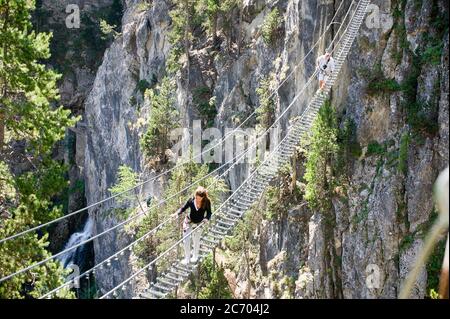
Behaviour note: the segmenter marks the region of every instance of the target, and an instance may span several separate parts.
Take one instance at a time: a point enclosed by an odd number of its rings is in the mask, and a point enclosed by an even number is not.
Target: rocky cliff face
[[[167,37],[169,23],[168,6],[165,2],[157,2],[148,10],[140,10],[139,1],[127,1],[123,19],[122,33],[106,51],[102,64],[99,69],[91,92],[87,99],[85,106],[87,130],[87,141],[85,157],[86,194],[89,203],[96,202],[110,195],[108,190],[116,181],[116,173],[120,165],[126,165],[141,173],[141,179],[148,179],[154,174],[144,166],[139,144],[139,138],[144,129],[142,119],[148,116],[148,109],[143,103],[143,93],[138,90],[138,82],[142,79],[160,78],[169,48]],[[126,245],[130,239],[122,228],[96,240],[94,245],[96,262],[102,261]],[[128,254],[110,268],[98,273],[96,277],[99,288],[105,292],[121,282],[130,272],[128,265]],[[115,216],[104,213],[117,204],[111,201],[91,212],[91,218],[95,218],[94,233],[99,233],[117,224],[119,221]],[[157,196],[161,189],[158,181],[144,185],[143,191],[148,197],[152,195]]]
[[[448,34],[437,34],[436,24],[432,23],[438,12],[448,12],[448,5],[442,1],[404,2],[404,10],[396,11],[397,3],[392,2],[391,7],[383,1],[374,1],[394,22],[391,28],[372,30],[364,26],[348,60],[346,75],[338,84],[333,104],[356,123],[358,142],[364,147],[374,141],[390,145],[381,157],[355,161],[349,180],[348,204],[335,203],[333,213],[337,221],[332,240],[342,267],[340,277],[335,281],[342,289],[343,298],[395,298],[408,271],[423,242],[423,236],[433,211],[432,188],[437,176],[448,164],[448,72]],[[417,103],[427,103],[420,121],[430,121],[436,128],[424,134],[412,133],[414,126],[411,113],[405,116],[405,104],[408,98],[403,91],[372,97],[367,94],[367,81],[357,73],[363,65],[376,70],[377,63],[381,65],[385,79],[393,79],[399,83],[407,83],[407,77],[418,75],[417,84],[412,90],[413,100]],[[315,282],[320,281],[326,271],[323,262],[325,246],[320,220],[310,221],[310,251],[308,255],[308,264]],[[435,36],[444,43],[442,53],[436,56],[436,63],[425,62],[418,67],[415,57],[427,45],[427,34],[431,37]],[[399,166],[391,165],[388,158],[390,152],[400,152],[403,147],[406,154],[404,158],[399,158],[406,166],[405,172],[399,171]],[[413,297],[425,297],[427,276],[424,269],[416,286]],[[320,286],[307,289],[299,289],[298,295],[329,297],[333,295],[322,291]],[[380,272],[380,284],[373,288],[365,282],[374,265]],[[363,213],[365,217],[357,223],[352,223],[355,217]],[[411,137],[407,145],[401,143],[405,134]],[[398,31],[404,22],[404,33]],[[311,232],[311,228],[320,230]],[[401,52],[396,56],[393,52]]]
[[[436,24],[430,22],[437,18],[435,12],[448,12],[445,2],[417,2],[406,1],[400,12],[396,12],[397,3],[387,4],[383,0],[372,3],[381,8],[385,24],[381,24],[379,29],[368,28],[371,24],[370,20],[364,25],[357,40],[351,51],[345,70],[333,92],[332,104],[344,115],[344,119],[352,119],[356,125],[357,140],[364,148],[375,141],[382,144],[388,142],[386,152],[377,157],[362,157],[352,163],[348,193],[345,201],[335,200],[331,211],[324,214],[294,207],[282,221],[267,223],[261,233],[266,236],[256,236],[260,243],[259,254],[269,261],[269,270],[277,274],[275,278],[263,280],[256,288],[254,294],[261,297],[274,297],[273,284],[282,282],[284,290],[288,287],[281,279],[292,276],[292,257],[288,263],[289,256],[295,255],[299,257],[293,266],[300,269],[299,273],[293,276],[297,281],[294,296],[300,298],[394,298],[398,296],[401,285],[423,243],[423,237],[433,213],[432,187],[437,176],[448,164],[448,69],[448,34],[438,34],[439,40],[444,43],[442,53],[437,56],[435,63],[426,62],[417,66],[416,56],[427,45],[427,35],[436,36]],[[376,71],[377,65],[381,66],[383,79],[392,79],[399,83],[406,83],[409,76],[417,76],[417,81],[412,93],[415,102],[427,104],[420,121],[431,121],[436,128],[423,134],[413,134],[412,114],[405,115],[405,104],[408,98],[403,90],[389,94],[371,95],[367,94],[368,79],[360,74],[364,66]],[[412,296],[423,298],[426,293],[427,271],[423,269]],[[406,155],[398,160],[403,161],[406,167],[404,172],[399,171],[397,162],[389,161],[389,154],[397,154],[403,147]],[[327,215],[336,221],[330,235],[326,220]],[[376,285],[367,284],[367,280],[374,276],[373,270],[380,276]],[[307,219],[307,224],[289,216],[299,214]],[[410,135],[410,143],[402,145],[402,137]],[[245,289],[238,290],[238,296],[245,296]],[[404,33],[398,31],[403,23],[405,28]],[[280,225],[284,224],[284,231],[280,232]],[[288,9],[287,20],[292,19]],[[395,55],[396,50],[400,51],[400,56]]]
[[[375,141],[386,146],[384,153],[353,160],[349,176],[347,201],[335,200],[330,214],[335,220],[335,226],[330,233],[325,224],[323,214],[309,210],[307,206],[296,203],[280,222],[263,222],[258,250],[258,286],[253,285],[252,296],[273,297],[273,284],[286,277],[293,278],[297,283],[292,295],[299,298],[393,298],[397,296],[401,282],[423,242],[422,235],[433,211],[432,186],[438,174],[448,163],[448,34],[444,39],[443,55],[427,52],[438,62],[422,64],[417,68],[414,52],[428,46],[430,33],[440,37],[433,22],[437,7],[439,12],[448,12],[448,5],[443,1],[408,1],[401,2],[372,1],[383,17],[379,29],[370,22],[364,24],[333,94],[332,103],[343,117],[355,121],[357,140],[364,150]],[[215,52],[207,40],[197,42],[191,52],[191,69],[178,77],[177,106],[185,117],[183,121],[189,128],[198,115],[193,100],[193,91],[200,86],[208,87],[216,98],[216,127],[234,127],[259,104],[255,90],[263,77],[273,72],[279,82],[303,58],[334,15],[339,3],[289,0],[269,1],[245,0],[241,15],[233,11],[234,34],[242,30],[242,42],[238,49],[235,38],[222,37],[220,53]],[[143,119],[150,115],[137,86],[140,80],[161,79],[170,47],[167,34],[170,28],[169,5],[166,1],[154,0],[150,7],[143,7],[140,1],[125,1],[126,10],[122,22],[122,33],[105,52],[90,93],[84,105],[87,137],[84,169],[88,204],[108,196],[108,189],[115,182],[117,168],[123,163],[142,173],[142,179],[155,174],[145,166],[139,146],[139,134],[145,130]],[[276,96],[278,113],[283,111],[314,70],[314,54],[307,58]],[[413,92],[398,89],[378,94],[368,94],[367,87],[373,79],[363,69],[373,72],[381,66],[381,79],[404,83],[411,73],[416,72],[418,80],[413,86]],[[279,8],[284,20],[276,45],[266,46],[261,36],[261,25],[273,7]],[[131,239],[121,230],[95,241],[95,258],[99,262],[124,245]],[[423,118],[436,124],[436,129],[412,134],[414,122],[403,106],[412,95],[414,102],[437,106],[423,109]],[[97,283],[104,292],[130,274],[126,255],[110,269],[97,274]],[[115,203],[109,203],[91,212],[96,234],[118,223],[117,217],[103,213]],[[229,177],[230,188],[235,189],[246,176],[247,167],[243,165]],[[405,171],[400,172],[397,165],[389,161],[389,154],[400,152],[406,148]],[[243,274],[229,270],[229,278],[235,278],[237,298],[244,295]],[[370,289],[365,281],[373,266],[380,271],[380,284]],[[415,292],[416,297],[424,297],[427,277],[424,269]],[[146,185],[145,194],[159,195],[162,182]],[[320,45],[320,52],[329,44],[332,36],[331,31]],[[295,116],[302,110],[295,107],[290,115]],[[409,143],[402,143],[406,135],[410,136]]]

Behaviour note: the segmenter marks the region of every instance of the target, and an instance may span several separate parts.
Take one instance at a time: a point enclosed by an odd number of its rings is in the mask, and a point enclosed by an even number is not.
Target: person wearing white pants
[[[177,214],[180,215],[190,208],[190,212],[186,216],[183,223],[183,237],[190,233],[198,226],[202,223],[209,222],[212,214],[211,209],[211,202],[208,196],[207,190],[200,186],[196,191],[194,197],[189,199],[183,207],[178,210]],[[184,240],[185,259],[181,262],[184,264],[197,263],[199,255],[201,232],[200,230],[192,232],[192,235],[187,236]],[[191,236],[193,240],[193,254],[191,259]]]
[[[325,85],[329,78],[331,76],[335,69],[335,61],[330,52],[327,50],[325,54],[319,57],[316,61],[316,66],[318,70],[318,75],[320,91],[324,91]]]
[[[184,264],[187,264],[189,260],[189,256],[191,256],[191,238],[192,236],[193,248],[193,255],[189,262],[196,263],[199,257],[199,253],[201,232],[201,231],[196,231],[184,239],[184,244],[185,258],[183,261]],[[192,230],[196,228],[200,224],[194,224],[190,222],[188,216],[186,216],[183,225],[183,237],[187,234],[191,233]]]

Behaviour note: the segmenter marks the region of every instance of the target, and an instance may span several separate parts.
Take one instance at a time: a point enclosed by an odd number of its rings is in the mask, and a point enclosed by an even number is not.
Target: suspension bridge
[[[147,264],[135,271],[127,278],[99,296],[100,299],[111,298],[121,298],[132,288],[135,281],[149,270],[156,270],[156,280],[144,291],[132,297],[153,299],[170,297],[182,285],[197,268],[201,261],[213,251],[227,235],[231,234],[236,225],[246,212],[262,195],[281,167],[288,162],[299,145],[301,137],[309,132],[320,108],[328,97],[339,75],[362,24],[370,1],[366,0],[353,0],[346,9],[344,5],[347,1],[342,1],[332,19],[318,39],[297,65],[272,93],[271,98],[288,81],[311,54],[316,53],[316,49],[334,24],[338,24],[339,28],[328,46],[335,59],[335,69],[322,91],[318,90],[316,78],[318,73],[317,68],[310,76],[303,87],[299,90],[288,106],[274,121],[271,126],[243,151],[232,159],[177,193],[156,203],[145,209],[141,206],[139,211],[127,219],[75,245],[36,263],[0,278],[0,284],[14,277],[27,272],[105,235],[119,229],[145,215],[152,209],[159,207],[169,200],[176,197],[213,176],[217,177],[216,182],[225,177],[237,166],[242,159],[255,149],[260,141],[273,129],[280,125],[281,121],[295,108],[301,115],[291,119],[288,129],[275,147],[257,166],[250,170],[247,177],[241,184],[213,213],[213,217],[208,225],[202,224],[174,242]],[[87,280],[103,269],[111,267],[112,263],[133,252],[133,248],[177,219],[177,215],[172,215],[157,226],[110,256],[71,280],[54,289],[43,294],[40,298],[55,298],[61,290],[70,288],[77,281],[83,278]],[[167,175],[189,161],[180,161],[177,165],[125,191],[92,204],[84,208],[48,222],[23,231],[0,240],[1,245],[79,214],[85,214],[106,203],[112,206],[122,195],[135,194],[145,185]],[[184,240],[195,232],[202,232],[200,247],[200,258],[197,264],[182,264],[178,251]],[[212,147],[193,157],[200,158],[237,133],[256,114],[256,110],[232,131],[227,134]],[[340,11],[343,17],[337,22]],[[207,187],[214,187],[214,183]]]

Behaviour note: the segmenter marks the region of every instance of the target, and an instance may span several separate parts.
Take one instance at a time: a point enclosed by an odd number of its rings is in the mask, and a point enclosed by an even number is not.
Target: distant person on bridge
[[[193,198],[190,198],[183,207],[178,210],[176,214],[180,215],[190,208],[190,212],[186,216],[183,223],[183,236],[190,233],[194,228],[200,224],[209,222],[212,214],[211,209],[211,202],[208,196],[208,193],[206,189],[202,187],[198,187]],[[185,259],[181,262],[186,265],[190,263],[197,263],[199,254],[201,231],[197,231],[192,234],[193,240],[193,255],[190,260],[191,250],[191,235],[187,236],[184,240]]]
[[[317,59],[316,64],[318,71],[318,75],[319,81],[320,91],[323,91],[325,87],[326,82],[330,76],[331,76],[334,71],[335,67],[335,61],[330,52],[327,50],[324,55],[321,56]]]

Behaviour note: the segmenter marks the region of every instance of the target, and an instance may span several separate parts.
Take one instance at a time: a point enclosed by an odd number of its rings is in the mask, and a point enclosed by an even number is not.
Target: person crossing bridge
[[[182,215],[186,210],[190,209],[190,212],[185,217],[183,224],[183,231],[184,237],[192,231],[196,227],[202,223],[208,223],[212,216],[211,205],[211,201],[208,196],[208,192],[205,188],[200,186],[197,189],[194,196],[187,201],[184,206],[179,209],[175,214]],[[184,240],[185,259],[181,262],[186,265],[190,263],[197,263],[199,256],[200,240],[201,232],[197,231],[192,233],[193,245],[193,254],[191,259],[191,235],[187,236]]]

